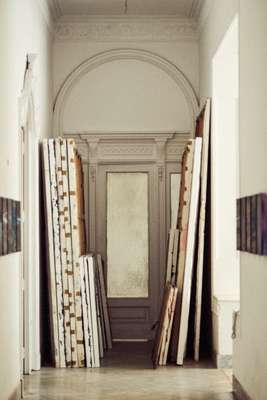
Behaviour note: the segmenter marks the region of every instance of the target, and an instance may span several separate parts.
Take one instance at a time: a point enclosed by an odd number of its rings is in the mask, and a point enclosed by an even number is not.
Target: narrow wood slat
[[[67,140],[63,139],[60,139],[61,164],[62,168],[63,195],[63,199],[65,212],[64,216],[65,244],[67,252],[66,256],[67,260],[68,280],[68,289],[71,296],[71,300],[69,301],[70,311],[71,344],[71,359],[72,367],[78,367],[79,365],[78,361],[77,344],[76,327],[75,300],[74,277],[73,253],[72,251],[71,228],[71,223],[69,191],[69,180],[68,182],[69,173],[67,159]]]
[[[98,334],[97,316],[96,303],[95,282],[95,267],[94,265],[95,261],[93,256],[89,256],[88,261],[88,275],[89,279],[90,301],[91,307],[92,325],[93,341],[94,345],[95,363],[95,367],[100,367],[99,343]]]
[[[100,324],[101,328],[103,345],[103,349],[106,350],[107,350],[107,342],[105,328],[104,314],[103,307],[103,303],[102,299],[101,290],[100,280],[98,264],[98,260],[96,258],[96,271],[95,269],[96,275],[96,282],[98,295],[99,307]]]
[[[54,247],[53,230],[52,206],[51,197],[51,191],[50,168],[48,146],[48,141],[44,139],[42,143],[43,155],[44,185],[45,185],[45,202],[47,234],[48,252],[48,265],[49,269],[48,274],[49,286],[49,294],[50,316],[50,323],[52,334],[52,354],[54,363],[56,368],[60,367],[59,349],[58,328],[57,311],[56,288],[55,265]]]
[[[84,334],[85,356],[85,366],[88,368],[92,367],[91,366],[91,355],[89,331],[88,313],[88,309],[86,296],[85,277],[85,270],[84,261],[85,263],[84,257],[80,257],[79,262],[80,266],[81,282],[81,287],[82,309],[82,315]]]
[[[87,361],[87,365],[90,365],[91,369],[95,367],[95,362],[94,341],[93,335],[92,320],[92,310],[90,296],[89,276],[88,269],[88,261],[89,257],[85,255],[84,259],[84,263],[85,283],[85,288],[87,308],[88,322],[88,328],[90,347],[90,360]]]
[[[105,326],[105,330],[107,342],[108,349],[112,349],[112,339],[110,323],[109,315],[108,311],[107,298],[105,284],[104,279],[103,266],[101,256],[99,253],[97,256],[97,263],[98,267],[100,284],[101,288],[101,293],[103,309]]]
[[[70,332],[71,328],[70,319],[69,293],[68,276],[67,254],[65,232],[64,210],[65,204],[64,206],[63,188],[62,165],[60,143],[60,138],[55,141],[56,167],[57,173],[58,203],[59,214],[60,232],[60,242],[61,264],[61,270],[63,289],[64,318],[65,344],[65,348],[66,366],[71,366],[71,343]]]
[[[182,302],[180,324],[177,355],[177,364],[182,366],[185,352],[188,330],[188,325],[190,305],[192,281],[192,277],[193,269],[195,246],[197,225],[199,205],[200,174],[201,162],[202,138],[196,138],[195,145],[194,163],[193,170],[193,174],[191,196],[189,219],[187,243],[186,248],[186,255],[184,277],[182,297]]]
[[[64,322],[64,314],[63,293],[61,267],[60,240],[59,210],[58,207],[58,193],[57,189],[56,168],[55,142],[52,138],[48,140],[49,146],[50,176],[51,182],[51,199],[52,215],[54,239],[54,248],[55,270],[56,287],[57,309],[58,326],[59,348],[59,358],[60,356],[59,366],[62,368],[66,367],[65,352]]]
[[[166,341],[163,356],[163,365],[166,365],[167,361],[171,336],[172,331],[173,323],[175,308],[177,297],[178,289],[177,287],[173,287],[173,290],[171,302],[169,312],[169,323],[166,332]]]
[[[154,346],[152,354],[152,360],[154,368],[156,368],[159,364],[159,359],[162,345],[162,341],[163,335],[162,335],[164,320],[168,303],[169,296],[170,294],[170,289],[171,287],[168,283],[166,287],[165,287],[162,305],[160,316],[159,323],[157,330]]]
[[[85,211],[84,196],[83,173],[82,162],[81,158],[76,151],[74,155],[74,160],[76,176],[76,183],[77,201],[77,205],[78,221],[77,225],[79,237],[79,247],[80,255],[81,255],[85,254],[86,250],[86,245],[85,222]]]
[[[208,173],[209,139],[210,141],[210,125],[211,103],[210,99],[208,99],[205,106],[204,117],[203,138],[202,151],[201,174],[200,207],[199,227],[198,236],[198,250],[197,261],[196,284],[196,298],[194,330],[194,359],[199,362],[200,335],[201,323],[202,294],[203,276],[203,262],[204,258],[205,236],[206,214],[207,189]]]
[[[172,263],[171,282],[172,285],[175,285],[176,283],[177,278],[178,256],[179,238],[180,234],[178,229],[175,229],[174,234],[173,252]]]
[[[169,287],[169,291],[165,313],[163,318],[162,333],[161,346],[159,358],[159,365],[164,365],[164,356],[167,350],[166,345],[167,347],[168,335],[169,329],[172,311],[172,305],[174,292],[174,288],[170,285]]]
[[[166,284],[171,282],[172,266],[173,259],[173,255],[174,237],[175,231],[174,229],[170,229],[169,233],[168,248],[167,264],[166,275]]]
[[[79,223],[78,216],[78,206],[77,187],[76,166],[74,162],[73,162],[76,150],[74,146],[74,141],[70,139],[66,141],[67,147],[68,170],[69,184],[69,193],[75,193],[75,195],[69,195],[69,205],[70,207],[69,218],[71,238],[72,254],[72,261],[74,277],[74,298],[75,304],[76,326],[77,349],[78,365],[80,367],[84,366],[84,345],[82,344],[84,339],[83,328],[81,317],[82,317],[82,307],[80,291],[81,290],[80,267],[79,261],[80,251],[80,242],[79,233],[77,227]]]
[[[178,340],[180,325],[181,303],[183,287],[184,272],[185,264],[186,246],[188,229],[189,213],[190,201],[191,195],[192,173],[194,156],[195,142],[194,140],[190,140],[187,145],[186,149],[183,154],[182,163],[181,188],[180,191],[179,208],[177,225],[180,232],[179,245],[179,255],[178,264],[176,285],[178,289],[177,298],[175,309],[172,334],[170,348],[170,357],[172,361],[176,361],[177,356]]]

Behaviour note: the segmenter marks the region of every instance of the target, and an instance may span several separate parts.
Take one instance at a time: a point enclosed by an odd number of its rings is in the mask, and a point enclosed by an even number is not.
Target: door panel
[[[158,318],[159,277],[158,230],[157,225],[157,184],[155,184],[155,168],[151,165],[99,165],[98,170],[97,193],[97,248],[101,253],[104,259],[108,293],[108,301],[113,335],[114,339],[150,339],[152,335],[151,327]]]
[[[125,172],[111,172],[107,174],[107,290],[109,298],[148,298],[149,245],[148,224],[148,178],[147,173]]]

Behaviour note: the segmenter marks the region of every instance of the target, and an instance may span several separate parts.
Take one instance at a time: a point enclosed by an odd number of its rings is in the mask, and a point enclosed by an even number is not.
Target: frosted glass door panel
[[[149,254],[148,221],[148,173],[123,173],[111,172],[107,174],[107,275],[108,297],[117,298],[148,298]]]
[[[176,227],[177,219],[178,216],[179,200],[180,186],[181,176],[180,174],[172,173],[171,176],[171,227],[174,228]]]

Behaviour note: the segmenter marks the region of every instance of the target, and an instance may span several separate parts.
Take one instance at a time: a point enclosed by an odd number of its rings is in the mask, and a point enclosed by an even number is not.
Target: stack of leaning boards
[[[82,290],[84,283],[84,272],[81,262],[80,257],[85,254],[86,247],[85,232],[84,205],[82,170],[82,164],[73,139],[58,139],[43,140],[43,158],[47,228],[49,293],[50,307],[50,319],[52,339],[52,351],[55,367],[71,367],[98,366],[99,362],[90,363],[86,357],[84,318],[82,299]],[[89,281],[92,295],[95,299],[95,303],[91,302],[88,307],[93,303],[96,310],[97,296],[101,295],[95,290],[99,282],[94,274]],[[102,296],[106,296],[104,287]],[[90,312],[97,312],[92,309]]]
[[[209,98],[197,120],[196,137],[188,142],[182,157],[182,168],[177,225],[171,228],[169,234],[166,273],[166,284],[159,324],[153,351],[153,362],[155,367],[159,365],[166,365],[167,360],[174,362],[179,365],[183,365],[188,335],[188,326],[192,288],[193,275],[195,276],[196,282],[194,329],[194,360],[199,361],[199,355],[202,288],[203,273],[204,239],[206,220],[207,182],[210,127],[210,114],[211,106]]]

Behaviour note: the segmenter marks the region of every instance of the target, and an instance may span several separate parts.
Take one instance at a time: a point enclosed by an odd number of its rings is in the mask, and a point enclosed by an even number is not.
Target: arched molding
[[[137,49],[116,49],[103,52],[89,58],[73,70],[66,79],[59,90],[56,96],[54,106],[54,135],[58,136],[64,133],[62,130],[64,106],[73,88],[86,74],[104,64],[120,60],[132,60],[144,62],[150,64],[163,71],[172,79],[182,92],[186,100],[191,118],[191,133],[193,133],[195,124],[195,120],[199,109],[198,100],[192,85],[183,73],[176,65],[164,58],[154,53],[148,51]]]

